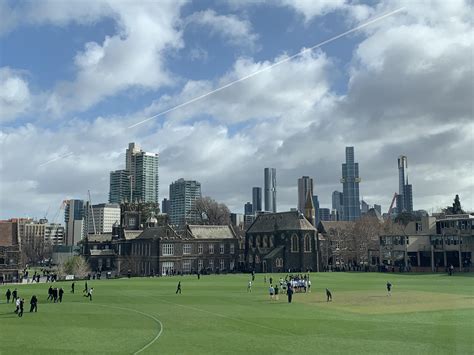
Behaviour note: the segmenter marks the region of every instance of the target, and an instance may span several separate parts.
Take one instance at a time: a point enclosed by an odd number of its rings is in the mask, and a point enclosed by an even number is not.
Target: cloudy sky
[[[413,185],[415,209],[434,211],[451,203],[455,194],[460,194],[463,207],[474,211],[473,147],[473,68],[472,1],[400,1],[315,0],[141,1],[64,1],[58,0],[28,1],[0,0],[0,218],[26,216],[41,217],[49,210],[48,217],[53,220],[63,199],[86,198],[89,189],[94,203],[107,201],[110,171],[125,167],[124,153],[128,142],[136,142],[148,151],[160,153],[160,199],[167,197],[169,183],[181,177],[200,180],[204,194],[227,204],[234,212],[242,212],[244,203],[251,200],[251,186],[263,186],[263,167],[276,167],[278,210],[286,210],[297,205],[297,177],[312,176],[322,207],[330,207],[332,190],[341,190],[340,178],[345,146],[354,145],[361,176],[360,194],[370,204],[379,203],[385,211],[398,188],[397,156],[408,155],[409,179]],[[400,8],[404,10],[195,102],[131,128],[136,123],[269,66],[376,17]]]

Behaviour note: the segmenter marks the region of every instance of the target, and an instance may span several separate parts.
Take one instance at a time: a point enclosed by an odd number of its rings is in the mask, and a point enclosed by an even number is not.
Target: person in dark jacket
[[[326,290],[327,302],[331,302],[330,301],[332,302],[332,294],[331,294],[330,290],[326,288]]]
[[[7,303],[10,303],[11,294],[12,294],[10,290],[11,289],[7,289],[6,295],[5,293],[7,299]]]
[[[24,306],[24,299],[20,299],[19,308],[18,316],[21,317],[23,316]]]
[[[16,287],[12,293],[12,295],[13,301],[11,302],[16,301],[16,300],[18,296],[17,295],[17,290]]]
[[[292,287],[291,286],[287,288],[288,303],[291,303],[292,302],[292,298],[293,292],[294,292]]]
[[[63,288],[61,287],[58,292],[59,302],[62,303],[62,299],[64,292]]]
[[[36,296],[34,295],[33,295],[30,301],[30,312],[37,312],[37,303],[38,301]]]
[[[72,282],[71,287],[71,293],[73,293],[74,295],[75,282]]]
[[[53,289],[51,285],[48,290],[48,296],[47,300],[51,300],[49,301],[53,300]]]
[[[181,294],[181,283],[179,280],[177,287],[176,294],[179,294],[177,293]]]

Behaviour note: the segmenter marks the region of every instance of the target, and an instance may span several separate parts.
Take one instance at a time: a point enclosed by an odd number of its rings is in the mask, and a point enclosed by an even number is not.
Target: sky
[[[409,181],[413,186],[414,208],[434,212],[452,203],[457,193],[465,210],[474,210],[474,156],[472,0],[409,1],[305,0],[150,1],[74,0],[17,1],[0,0],[0,218],[45,216],[58,223],[61,201],[72,198],[86,199],[90,189],[93,203],[108,202],[109,172],[125,168],[125,148],[134,141],[146,151],[160,153],[160,200],[168,196],[169,184],[180,178],[199,180],[204,194],[228,205],[232,212],[243,213],[243,205],[251,199],[252,186],[263,186],[264,167],[277,168],[277,209],[282,212],[297,206],[297,179],[303,175],[312,176],[321,207],[331,207],[331,193],[342,188],[340,181],[346,146],[354,146],[361,178],[360,195],[368,204],[381,204],[385,213],[398,186],[397,157],[407,155]],[[381,15],[400,9],[394,14],[319,47],[288,59],[292,56]],[[160,113],[284,60],[282,64],[272,67],[224,89],[165,114]]]

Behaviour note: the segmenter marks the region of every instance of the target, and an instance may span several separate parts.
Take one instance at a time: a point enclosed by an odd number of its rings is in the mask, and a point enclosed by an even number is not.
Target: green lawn
[[[230,275],[194,277],[145,278],[89,281],[89,286],[94,286],[94,298],[92,302],[82,296],[83,281],[76,282],[76,294],[69,294],[70,282],[56,282],[57,287],[63,286],[66,290],[62,305],[46,302],[48,284],[18,285],[19,295],[25,298],[25,313],[22,319],[13,314],[13,306],[5,303],[6,286],[0,286],[0,354],[13,354],[134,353],[142,349],[142,354],[218,354],[241,353],[265,354],[390,353],[421,354],[474,354],[474,278],[472,274],[449,277],[445,275],[388,274],[366,273],[322,273],[311,275],[312,293],[295,294],[293,304],[288,304],[285,295],[281,295],[279,301],[270,302],[262,275],[256,275],[252,293],[247,293],[248,275]],[[38,314],[29,313],[29,298],[35,293],[39,299]],[[334,301],[327,304],[324,291],[327,286],[332,290]],[[385,283],[389,280],[393,285],[392,297],[386,296]],[[183,293],[175,295],[177,280],[181,280]]]

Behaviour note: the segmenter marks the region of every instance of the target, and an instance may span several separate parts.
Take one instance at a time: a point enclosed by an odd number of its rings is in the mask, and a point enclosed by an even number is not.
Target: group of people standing
[[[64,292],[63,288],[61,287],[58,289],[57,287],[53,288],[51,285],[48,290],[48,296],[47,300],[52,301],[54,301],[54,303],[58,302],[62,303],[62,300]]]
[[[7,303],[10,303],[10,298],[12,301],[12,303],[14,303],[16,308],[15,309],[14,313],[21,317],[23,316],[25,298],[19,297],[17,289],[16,288],[12,291],[11,292],[8,288],[5,295],[7,299]],[[30,301],[30,312],[37,312],[37,305],[38,301],[36,296],[34,295],[33,295]]]

